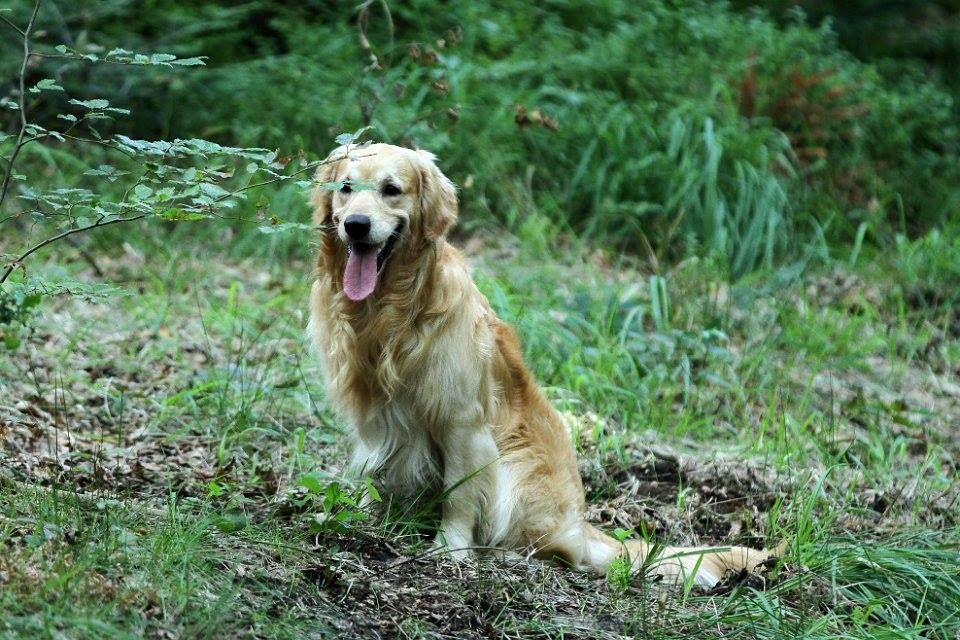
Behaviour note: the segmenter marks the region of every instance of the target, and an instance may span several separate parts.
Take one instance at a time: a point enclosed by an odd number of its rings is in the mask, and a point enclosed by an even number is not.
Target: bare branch
[[[9,26],[18,32],[22,37],[26,35],[23,30],[7,18],[0,13],[0,19]]]
[[[80,232],[84,232],[94,228],[103,227],[119,223],[136,221],[145,218],[148,214],[144,213],[124,218],[117,218],[110,220],[101,220],[89,225],[68,230],[47,239],[33,246],[17,258],[8,264],[6,268],[0,277],[0,284],[3,284],[16,267],[21,264],[29,256],[40,249],[59,240]]]
[[[90,266],[98,278],[104,278],[104,273],[97,262],[94,256],[83,247],[81,243],[72,237],[68,237],[66,240],[79,254],[84,261]]]
[[[27,128],[27,123],[25,99],[25,80],[27,67],[30,57],[29,38],[41,5],[41,0],[37,0],[29,21],[25,29],[21,31],[23,38],[23,57],[19,75],[19,94],[18,103],[20,115],[20,127],[15,145],[7,162],[6,172],[0,191],[0,207],[5,200],[13,173],[13,167],[17,156],[22,148],[24,136]]]

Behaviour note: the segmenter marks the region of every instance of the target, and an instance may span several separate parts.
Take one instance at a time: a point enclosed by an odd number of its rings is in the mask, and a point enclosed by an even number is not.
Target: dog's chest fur
[[[314,287],[310,330],[324,365],[328,401],[349,426],[354,443],[351,466],[354,474],[376,476],[388,490],[402,494],[416,494],[439,487],[446,451],[451,439],[467,437],[478,429],[488,429],[497,407],[489,363],[496,343],[489,325],[490,311],[466,273],[446,273],[445,277],[467,280],[447,289],[465,293],[459,299],[449,301],[441,314],[424,314],[398,326],[388,326],[379,316],[360,317],[328,313],[331,296],[321,281]]]

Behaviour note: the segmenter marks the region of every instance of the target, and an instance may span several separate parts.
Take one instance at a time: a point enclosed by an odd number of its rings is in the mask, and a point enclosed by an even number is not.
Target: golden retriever
[[[428,489],[447,491],[437,543],[457,558],[468,556],[478,545],[561,559],[575,568],[603,573],[614,559],[626,555],[633,565],[675,580],[689,578],[702,586],[713,586],[727,570],[753,569],[771,554],[740,547],[718,549],[662,548],[658,556],[648,558],[652,546],[642,540],[617,541],[586,521],[584,492],[569,433],[525,366],[515,331],[499,320],[473,282],[461,253],[447,242],[445,235],[457,219],[458,205],[454,184],[437,168],[433,154],[382,144],[336,148],[318,170],[312,202],[322,233],[316,281],[312,290],[309,329],[323,363],[328,401],[350,427],[353,473],[373,476],[393,496],[415,496]]]

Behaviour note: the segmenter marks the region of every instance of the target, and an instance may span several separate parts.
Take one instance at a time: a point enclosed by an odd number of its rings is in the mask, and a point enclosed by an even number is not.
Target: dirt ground
[[[623,638],[665,629],[664,596],[660,586],[640,581],[621,589],[604,577],[589,576],[538,561],[504,561],[488,558],[459,564],[427,551],[430,533],[389,534],[373,524],[345,533],[310,533],[303,525],[303,510],[290,506],[304,468],[337,476],[345,447],[319,403],[319,383],[299,333],[301,325],[263,327],[267,338],[257,339],[204,325],[204,313],[169,315],[160,322],[98,303],[67,301],[51,309],[23,349],[5,355],[8,377],[0,388],[0,478],[14,486],[60,487],[91,501],[106,499],[134,502],[161,522],[168,496],[209,501],[213,482],[243,494],[243,510],[250,522],[271,522],[288,531],[297,562],[218,532],[218,544],[243,546],[242,562],[230,571],[261,571],[260,583],[289,584],[292,574],[317,586],[316,596],[292,595],[271,605],[318,618],[317,633],[358,637],[517,637],[543,634],[573,638]],[[770,526],[791,496],[802,495],[819,482],[850,500],[838,525],[848,532],[876,539],[918,520],[931,529],[957,525],[960,486],[925,494],[922,512],[914,507],[925,476],[866,477],[856,466],[841,464],[867,427],[862,418],[865,406],[903,446],[898,469],[929,465],[956,474],[960,446],[954,432],[960,415],[960,388],[954,371],[938,372],[925,360],[893,364],[878,358],[869,370],[803,372],[795,368],[793,385],[811,385],[825,415],[834,417],[833,466],[824,465],[822,457],[798,456],[796,464],[740,456],[730,449],[682,439],[666,442],[655,430],[633,431],[616,449],[604,443],[624,427],[594,413],[564,415],[579,439],[580,466],[590,502],[589,520],[605,527],[644,531],[675,544],[770,544]],[[245,403],[276,424],[277,438],[242,432],[227,442],[218,428],[223,403]],[[766,576],[730,576],[712,592],[722,594],[746,587],[762,590],[803,573],[804,567],[787,565]],[[297,430],[328,430],[295,474],[282,440]],[[672,616],[669,623],[676,634],[698,633],[700,621]],[[299,394],[274,404],[270,395],[297,388]],[[204,394],[223,393],[216,403],[202,401]],[[939,459],[929,462],[934,441]]]

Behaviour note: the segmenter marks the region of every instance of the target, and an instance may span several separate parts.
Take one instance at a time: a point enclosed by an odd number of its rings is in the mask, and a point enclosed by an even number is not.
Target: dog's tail
[[[582,556],[573,559],[582,568],[605,574],[615,558],[628,557],[633,569],[654,576],[660,575],[665,583],[679,583],[689,580],[699,586],[710,588],[720,581],[728,571],[739,572],[743,570],[754,572],[759,565],[781,555],[785,549],[785,543],[772,550],[756,550],[738,546],[708,547],[669,547],[654,545],[641,540],[629,540],[621,542],[609,536],[588,523],[583,523],[582,538],[585,543],[580,549]]]

